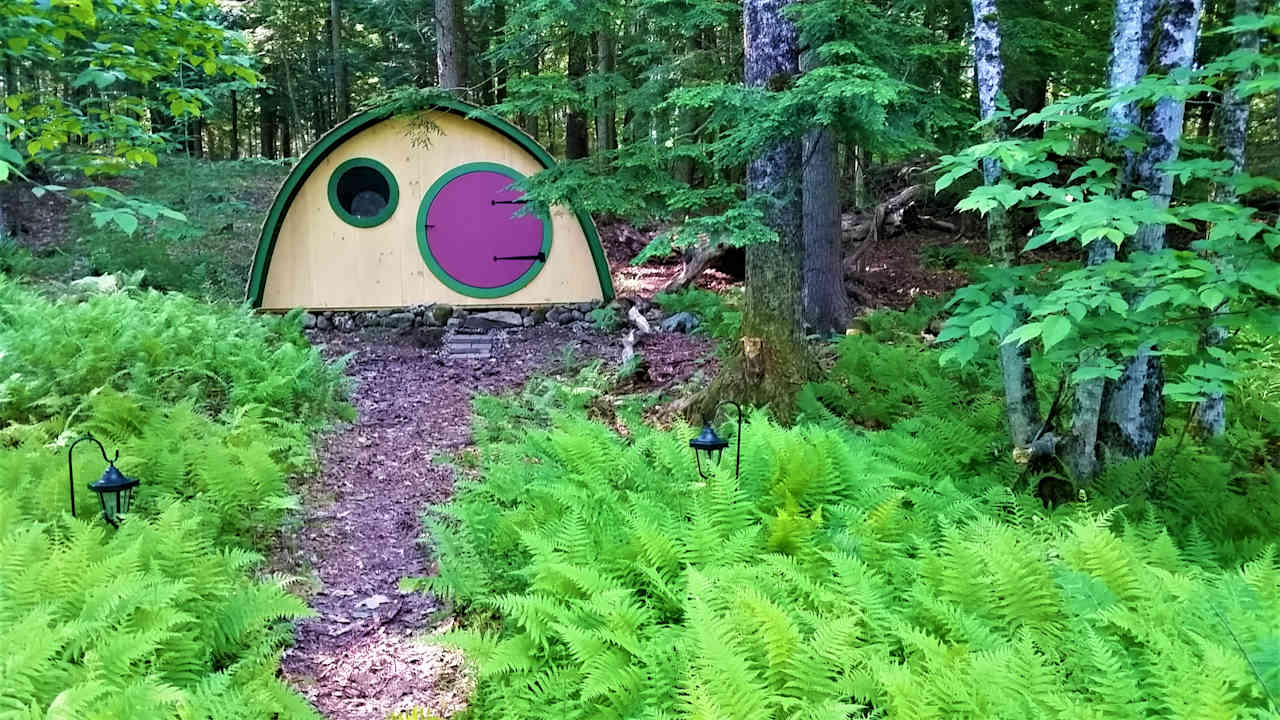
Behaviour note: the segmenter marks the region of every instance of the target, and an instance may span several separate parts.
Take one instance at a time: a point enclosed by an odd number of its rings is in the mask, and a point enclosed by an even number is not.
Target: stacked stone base
[[[533,308],[481,309],[457,308],[443,304],[421,305],[403,308],[372,311],[326,311],[308,312],[303,315],[304,327],[308,329],[350,331],[365,328],[387,328],[405,330],[420,327],[460,327],[472,329],[509,329],[548,324],[567,326],[576,323],[590,323],[589,313],[603,305],[594,301],[574,304]]]

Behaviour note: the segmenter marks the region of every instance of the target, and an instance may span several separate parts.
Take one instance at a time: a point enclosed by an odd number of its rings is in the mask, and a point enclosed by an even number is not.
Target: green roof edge
[[[376,108],[352,116],[322,136],[299,160],[278,191],[263,225],[246,289],[246,300],[254,309],[261,306],[267,272],[282,220],[296,193],[318,163],[349,137],[395,114],[388,108]],[[538,160],[546,170],[556,165],[555,159],[530,136],[515,125],[479,107],[458,100],[438,99],[418,111],[440,110],[452,112],[485,125],[514,141]],[[601,288],[603,299],[607,302],[615,297],[607,260],[591,216],[575,204],[570,205],[586,237]]]

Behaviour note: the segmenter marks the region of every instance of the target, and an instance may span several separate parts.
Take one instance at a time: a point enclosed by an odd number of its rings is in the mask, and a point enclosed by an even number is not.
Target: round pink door
[[[524,176],[509,168],[491,163],[471,163],[454,169],[435,182],[425,195],[418,217],[418,239],[422,257],[433,274],[447,286],[464,295],[483,298],[496,298],[515,292],[532,280],[545,264],[551,241],[551,226],[535,213],[514,217],[523,208],[522,193],[507,187]]]

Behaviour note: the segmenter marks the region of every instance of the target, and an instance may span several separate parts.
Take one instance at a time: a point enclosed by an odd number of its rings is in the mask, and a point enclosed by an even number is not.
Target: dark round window
[[[329,202],[335,213],[349,224],[359,227],[371,227],[382,223],[394,213],[398,200],[398,189],[396,181],[387,167],[370,158],[353,158],[342,163],[332,174],[328,188]]]

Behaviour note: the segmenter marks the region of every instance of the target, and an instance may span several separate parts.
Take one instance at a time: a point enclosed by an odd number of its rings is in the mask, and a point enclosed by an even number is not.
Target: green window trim
[[[348,119],[323,136],[302,156],[278,191],[264,223],[246,287],[246,301],[253,309],[261,306],[271,259],[279,232],[288,209],[297,193],[318,164],[344,141],[365,129],[393,115],[392,109],[384,107],[363,112]],[[557,164],[548,152],[522,130],[503,119],[462,101],[442,99],[423,111],[434,110],[451,113],[477,121],[513,141],[539,161],[545,169]],[[604,300],[609,301],[615,297],[608,264],[595,226],[589,214],[573,205],[574,213],[586,237]]]
[[[465,296],[481,299],[494,299],[509,295],[528,285],[545,266],[546,261],[535,260],[523,274],[511,282],[492,288],[479,287],[466,284],[449,275],[431,253],[427,240],[426,218],[433,201],[449,182],[467,173],[483,171],[495,172],[516,181],[524,179],[524,175],[510,167],[492,162],[472,162],[455,167],[444,174],[431,185],[419,207],[416,229],[419,251],[429,270],[445,286]],[[543,230],[543,236],[540,250],[549,259],[553,236],[553,225],[550,219],[538,214]]]
[[[360,228],[370,228],[382,224],[393,215],[398,205],[399,195],[398,184],[392,172],[382,162],[366,157],[357,157],[346,160],[337,167],[330,176],[327,188],[328,201],[335,214],[348,224]],[[374,170],[382,176],[388,187],[388,197],[385,207],[375,215],[367,217],[353,215],[344,208],[338,199],[338,184],[343,174],[356,167],[366,167]]]

